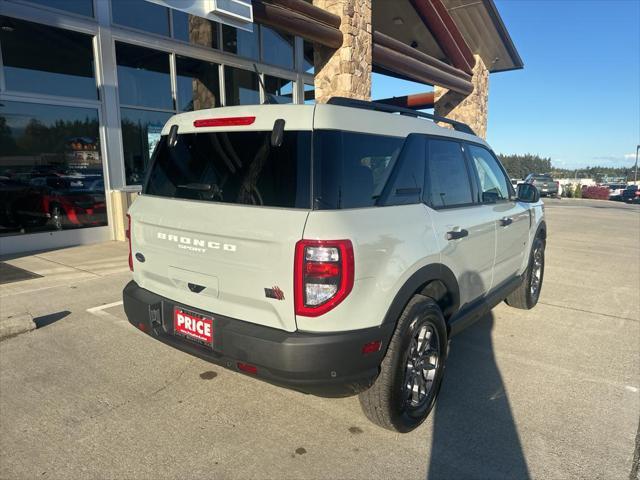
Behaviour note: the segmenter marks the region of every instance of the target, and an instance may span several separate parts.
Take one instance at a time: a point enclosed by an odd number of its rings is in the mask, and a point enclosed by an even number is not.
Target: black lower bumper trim
[[[130,323],[157,339],[178,349],[227,368],[246,373],[238,368],[238,363],[248,364],[257,367],[256,377],[280,386],[320,396],[336,397],[356,394],[368,388],[378,375],[380,365],[393,331],[393,325],[386,324],[379,327],[345,332],[322,334],[284,331],[210,313],[214,318],[214,346],[201,345],[173,334],[173,306],[189,308],[146,290],[131,281],[123,291],[124,308]],[[372,341],[381,341],[381,349],[377,352],[362,354],[362,347]]]

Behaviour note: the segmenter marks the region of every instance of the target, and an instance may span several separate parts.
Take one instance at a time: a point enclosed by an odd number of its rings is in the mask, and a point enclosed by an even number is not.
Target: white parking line
[[[110,308],[118,306],[123,304],[123,300],[115,302],[90,308],[85,311],[95,316],[103,318],[108,318],[116,321],[120,323],[128,323],[127,321],[117,316],[112,314],[105,311]]]
[[[86,310],[86,311],[90,313],[94,313],[110,308],[124,304],[123,303],[123,301],[118,301],[108,304],[106,304],[90,308]]]

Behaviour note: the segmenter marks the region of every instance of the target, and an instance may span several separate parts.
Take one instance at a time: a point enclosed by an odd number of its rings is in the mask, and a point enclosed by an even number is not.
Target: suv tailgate
[[[134,258],[134,279],[141,287],[185,305],[208,312],[289,331],[296,331],[293,297],[293,269],[295,244],[302,236],[308,211],[292,209],[267,209],[258,207],[165,199],[142,195],[135,201],[130,210],[132,221],[132,251]],[[136,258],[137,254],[144,255],[144,263]],[[283,293],[283,299],[276,293],[278,288]]]

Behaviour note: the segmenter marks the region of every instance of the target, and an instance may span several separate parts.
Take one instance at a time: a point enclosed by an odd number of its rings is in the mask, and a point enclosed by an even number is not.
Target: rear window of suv
[[[151,170],[143,193],[156,196],[247,205],[288,208],[310,208],[310,183],[311,131],[286,131],[281,146],[275,147],[270,145],[271,131],[251,131],[247,132],[215,132],[184,134],[178,135],[177,144],[171,148],[167,145],[167,137],[163,136],[156,149]]]

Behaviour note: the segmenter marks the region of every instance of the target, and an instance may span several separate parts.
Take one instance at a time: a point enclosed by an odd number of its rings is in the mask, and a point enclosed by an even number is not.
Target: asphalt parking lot
[[[0,342],[0,478],[223,478],[369,478],[507,478],[512,479],[631,478],[640,412],[640,207],[600,201],[548,200],[547,211],[549,228],[545,280],[540,303],[533,311],[518,311],[503,304],[453,340],[439,403],[427,422],[413,433],[399,436],[370,424],[361,413],[357,398],[324,399],[284,390],[188,356],[151,339],[127,324],[120,302],[120,291],[129,278],[125,245],[116,243],[58,251],[8,260],[11,264],[39,273],[44,277],[0,286],[0,313],[5,316],[28,311],[40,326],[37,330]]]

